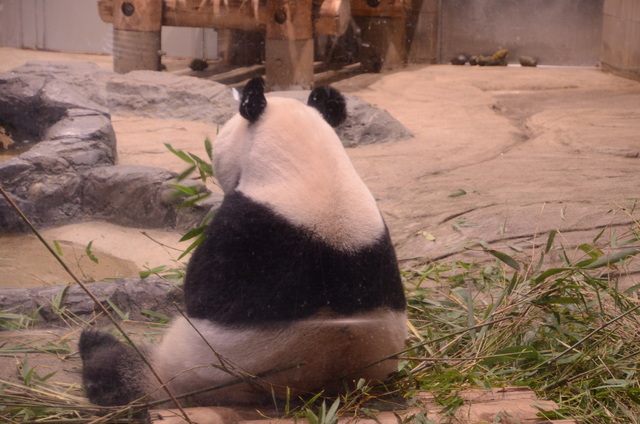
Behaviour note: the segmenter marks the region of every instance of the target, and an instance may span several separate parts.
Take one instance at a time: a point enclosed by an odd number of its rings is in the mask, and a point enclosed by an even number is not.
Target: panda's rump
[[[162,376],[176,394],[180,394],[244,379],[245,383],[233,385],[201,395],[199,401],[207,404],[232,403],[250,403],[262,400],[274,393],[283,398],[287,386],[294,395],[322,389],[327,393],[343,389],[345,383],[352,385],[360,378],[371,380],[384,380],[395,370],[396,361],[383,359],[402,350],[405,336],[405,318],[403,313],[380,309],[373,312],[342,318],[313,318],[290,324],[275,324],[267,328],[235,328],[218,325],[205,320],[178,318],[154,355],[154,363]]]

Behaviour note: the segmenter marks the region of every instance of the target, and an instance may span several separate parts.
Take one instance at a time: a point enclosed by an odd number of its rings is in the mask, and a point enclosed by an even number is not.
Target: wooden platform
[[[413,418],[419,415],[436,423],[485,424],[483,423],[528,424],[550,423],[559,424],[576,424],[574,420],[557,420],[551,421],[538,417],[537,412],[550,411],[559,408],[555,402],[538,399],[533,391],[525,387],[504,387],[489,392],[482,390],[467,390],[459,393],[465,402],[456,412],[453,418],[443,415],[441,406],[437,406],[432,395],[426,392],[420,393],[417,396],[419,406],[401,410],[377,413],[375,418],[341,417],[337,422],[341,424],[351,423],[366,424],[398,424],[402,422],[414,422]],[[220,407],[186,408],[192,422],[200,424],[282,424],[307,423],[307,419],[266,419],[261,417],[277,416],[275,411],[261,409],[258,413],[257,409]],[[157,424],[182,424],[186,422],[177,409],[164,409],[150,411],[150,422]]]

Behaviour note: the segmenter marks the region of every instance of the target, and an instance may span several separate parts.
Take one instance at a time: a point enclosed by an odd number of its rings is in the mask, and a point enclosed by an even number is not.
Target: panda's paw
[[[143,394],[140,388],[143,387],[141,380],[144,374],[144,364],[133,348],[118,341],[113,335],[91,329],[87,329],[82,332],[79,342],[79,349],[83,364],[82,379],[87,396],[91,402],[103,406],[125,405],[141,397]]]

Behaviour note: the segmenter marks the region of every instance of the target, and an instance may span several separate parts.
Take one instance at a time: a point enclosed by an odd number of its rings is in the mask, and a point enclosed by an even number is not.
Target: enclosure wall
[[[602,64],[604,68],[631,78],[640,79],[640,0],[605,0],[603,21],[602,56]]]
[[[441,27],[441,47],[440,62],[445,63],[458,54],[491,54],[500,49],[509,48],[509,62],[517,62],[519,56],[525,55],[537,57],[540,64],[549,65],[596,66],[600,59],[600,47],[602,35],[602,20],[603,0],[442,0]],[[625,0],[632,4],[638,0]]]

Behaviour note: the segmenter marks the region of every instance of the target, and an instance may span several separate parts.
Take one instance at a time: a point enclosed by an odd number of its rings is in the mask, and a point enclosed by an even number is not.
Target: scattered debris
[[[519,59],[521,66],[534,67],[536,67],[538,62],[537,58],[530,56],[520,56]]]
[[[503,49],[496,52],[490,56],[485,56],[481,55],[477,57],[477,64],[480,66],[507,66],[508,49]]]
[[[475,66],[477,65],[482,66],[507,66],[508,49],[501,49],[490,56],[480,55],[472,55],[460,54],[450,60],[451,64],[456,65],[464,65],[468,62],[470,65]]]
[[[10,146],[14,144],[14,141],[4,126],[0,125],[0,148],[3,150],[8,150]]]
[[[194,58],[189,64],[189,68],[194,71],[202,71],[208,68],[208,64],[205,60],[201,59]]]
[[[455,57],[451,59],[451,64],[456,65],[465,65],[468,59],[467,56],[468,55],[460,54]]]

